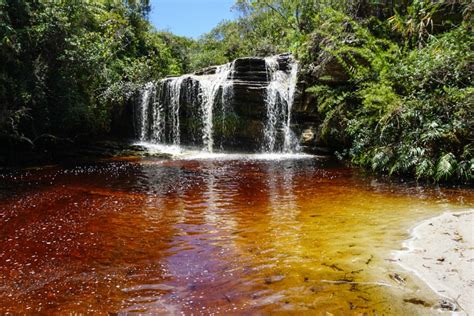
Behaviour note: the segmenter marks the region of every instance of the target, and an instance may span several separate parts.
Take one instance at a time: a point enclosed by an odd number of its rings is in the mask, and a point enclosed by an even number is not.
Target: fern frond
[[[456,168],[457,161],[452,153],[447,153],[442,156],[438,161],[436,168],[435,178],[437,182],[438,181],[442,179],[446,180],[450,178],[453,174]]]

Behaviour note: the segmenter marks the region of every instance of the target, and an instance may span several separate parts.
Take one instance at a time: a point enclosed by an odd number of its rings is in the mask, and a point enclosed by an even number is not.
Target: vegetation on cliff
[[[320,1],[304,0],[298,1],[276,0],[266,1],[238,0],[235,7],[242,14],[238,21],[224,22],[200,40],[201,50],[194,58],[192,64],[201,67],[214,62],[226,62],[242,55],[266,55],[292,51],[301,62],[300,80],[305,81],[307,92],[314,94],[313,106],[318,108],[321,118],[318,143],[331,147],[342,157],[350,159],[353,163],[384,173],[408,176],[426,180],[472,182],[474,169],[473,144],[473,120],[474,89],[472,85],[474,66],[472,23],[473,4],[469,1]]]
[[[455,27],[448,31],[426,39],[417,36],[418,42],[409,37],[400,42],[377,36],[360,22],[336,12],[329,12],[314,35],[317,42],[310,42],[303,59],[311,64],[311,52],[318,49],[329,53],[344,69],[348,79],[343,85],[332,86],[321,80],[314,80],[315,85],[307,90],[314,93],[323,120],[320,137],[322,142],[339,144],[340,153],[352,159],[354,163],[389,174],[408,175],[421,179],[471,181],[473,165],[472,145],[473,135],[472,107],[474,100],[472,81],[473,62],[472,45],[474,39],[468,27],[464,26]]]

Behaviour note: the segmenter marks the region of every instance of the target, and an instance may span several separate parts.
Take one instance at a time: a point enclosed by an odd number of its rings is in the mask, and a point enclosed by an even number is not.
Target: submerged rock
[[[282,281],[283,279],[284,281],[285,277],[284,275],[276,275],[274,276],[266,277],[264,280],[267,285]]]

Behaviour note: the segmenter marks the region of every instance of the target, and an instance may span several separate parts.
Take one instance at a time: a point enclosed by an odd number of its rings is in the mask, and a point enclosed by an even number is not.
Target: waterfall
[[[171,114],[170,112],[171,120],[171,138],[174,145],[180,145],[180,123],[179,116],[180,106],[181,88],[184,77],[179,77],[170,81],[170,92]]]
[[[199,73],[167,78],[146,84],[140,89],[137,105],[137,137],[142,141],[163,144],[202,146],[202,151],[213,152],[217,144],[222,150],[224,146],[252,144],[252,150],[259,150],[268,153],[293,153],[299,150],[297,140],[291,128],[292,120],[291,115],[297,79],[298,64],[290,55],[279,55],[265,58],[245,58],[220,66],[209,67]]]
[[[233,82],[232,84],[233,76],[233,69],[234,65],[232,63],[228,72],[226,79],[222,80],[222,90],[220,104],[221,104],[220,111],[220,122],[221,132],[225,133],[227,128],[226,123],[227,116],[230,110],[231,110],[230,106],[233,96]],[[220,149],[222,150],[224,149],[222,145],[222,141],[221,139]]]
[[[284,142],[283,151],[289,153],[287,152],[292,152],[299,151],[299,146],[297,137],[291,129],[291,117],[292,109],[294,102],[295,94],[296,90],[298,69],[298,64],[295,60],[291,65],[291,69],[289,75],[287,107],[287,118],[286,123],[284,127]]]
[[[156,83],[152,82],[146,83],[140,91],[139,118],[139,133],[138,137],[140,141],[150,141],[156,143],[162,143],[169,142],[178,145],[180,141],[180,134],[179,113],[182,77],[167,79],[162,80]]]
[[[149,120],[150,99],[152,98],[155,87],[155,83],[149,82],[144,85],[140,92],[141,95],[139,109],[140,109],[139,122],[139,139],[142,141],[147,140],[148,136],[149,128],[150,127]]]
[[[221,94],[221,102],[225,107],[226,88],[224,88],[229,86],[224,83],[228,80],[232,67],[232,62],[221,66],[218,66],[214,75],[209,75],[196,77],[200,83],[200,91],[202,100],[201,104],[203,124],[203,137],[202,135],[204,149],[209,152],[213,152],[214,143],[213,130],[214,109],[219,91]]]
[[[154,91],[155,97],[153,103],[151,104],[152,108],[152,124],[148,124],[151,130],[151,135],[150,140],[158,143],[163,142],[165,138],[164,131],[164,127],[166,119],[164,115],[163,109],[163,105],[159,102],[161,94],[162,94],[163,90],[160,86],[155,85]],[[140,140],[145,140],[144,138]]]
[[[170,143],[174,145],[180,145],[181,141],[180,111],[183,101],[193,105],[197,100],[200,107],[202,142],[204,151],[212,152],[214,148],[214,137],[213,133],[214,109],[220,102],[222,112],[224,112],[227,106],[228,100],[232,94],[232,85],[228,79],[231,78],[232,62],[224,65],[216,67],[214,74],[199,75],[185,75],[177,77],[163,79],[155,83],[147,83],[140,91],[140,99],[138,120],[139,132],[138,138],[142,141],[149,141],[157,143]],[[198,95],[192,95],[195,100],[183,100],[182,95],[183,83],[186,79],[197,83]]]
[[[278,56],[273,56],[265,58],[267,75],[269,82],[266,91],[265,103],[266,107],[266,119],[264,131],[264,140],[262,148],[263,152],[279,152],[290,153],[298,150],[297,140],[291,129],[291,113],[296,85],[298,65],[294,60],[289,64],[290,70],[288,71],[281,70],[278,61]]]

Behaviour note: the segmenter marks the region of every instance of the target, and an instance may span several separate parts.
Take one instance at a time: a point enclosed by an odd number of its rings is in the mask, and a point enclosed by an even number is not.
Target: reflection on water
[[[189,155],[181,160],[123,162],[119,161],[64,168],[49,168],[0,174],[0,313],[83,313],[100,314],[125,312],[178,314],[295,312],[345,314],[426,314],[436,303],[436,297],[422,284],[391,261],[390,250],[397,249],[408,236],[407,229],[417,221],[448,210],[469,208],[473,206],[474,194],[469,189],[437,189],[405,184],[395,184],[362,175],[353,170],[315,159],[271,159],[264,157],[234,155],[193,158]],[[407,280],[401,283],[393,278],[394,273]],[[413,304],[420,299],[424,304]]]

